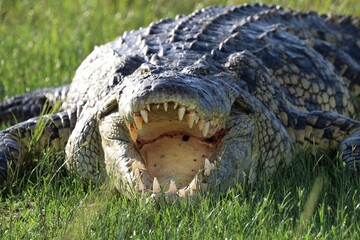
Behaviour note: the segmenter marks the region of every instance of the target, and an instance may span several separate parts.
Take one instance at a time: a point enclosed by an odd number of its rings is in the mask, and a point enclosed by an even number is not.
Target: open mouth
[[[147,189],[141,181],[140,172],[139,167],[133,166],[133,171],[140,191],[149,191],[155,194],[160,193],[162,189],[169,189],[164,192],[175,193],[182,197],[192,194],[199,187],[199,182],[210,176],[215,167],[216,163],[212,155],[225,133],[224,125],[224,120],[217,118],[207,118],[195,109],[191,109],[186,106],[173,102],[158,103],[146,104],[143,108],[133,112],[133,119],[127,123],[131,138],[142,157],[143,164],[150,175],[153,179],[153,184],[152,189]]]

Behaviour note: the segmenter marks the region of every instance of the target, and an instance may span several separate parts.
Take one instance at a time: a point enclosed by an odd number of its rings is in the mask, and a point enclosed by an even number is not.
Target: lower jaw
[[[173,180],[168,181],[170,182],[160,184],[158,178],[154,177],[151,181],[151,188],[148,183],[146,187],[145,184],[144,186],[141,174],[137,167],[134,171],[134,176],[135,174],[137,192],[141,194],[141,196],[150,196],[156,199],[164,194],[166,198],[167,197],[171,197],[176,196],[176,197],[185,198],[194,196],[197,192],[207,190],[208,186],[207,185],[206,177],[210,177],[211,171],[215,169],[216,162],[212,163],[207,159],[205,159],[205,167],[200,171],[193,176],[191,181],[188,185],[181,187],[177,186],[176,182]]]
[[[179,134],[176,136],[164,136],[150,143],[144,144],[139,151],[140,155],[142,156],[142,160],[138,160],[132,167],[133,175],[134,173],[137,191],[143,194],[155,196],[164,193],[167,195],[176,195],[182,198],[194,195],[199,189],[206,189],[205,179],[211,175],[211,171],[215,169],[216,162],[211,162],[210,158],[212,153],[216,146],[201,140],[194,137],[191,137],[184,141],[183,135]]]

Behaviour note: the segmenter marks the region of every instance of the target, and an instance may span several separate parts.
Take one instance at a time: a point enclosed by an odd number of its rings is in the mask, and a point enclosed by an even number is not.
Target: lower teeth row
[[[177,194],[180,198],[185,198],[190,195],[191,196],[197,191],[198,181],[198,176],[196,175],[188,186],[180,189],[177,188],[174,180],[170,180],[168,191],[164,192],[167,194]],[[215,169],[215,164],[210,162],[206,157],[205,160],[203,172],[203,175],[207,177],[211,175],[211,171]],[[161,193],[161,188],[157,178],[155,177],[154,176],[153,182],[152,195],[155,196]],[[140,192],[144,192],[147,190],[146,188],[139,177],[137,177],[138,187],[138,191]],[[135,169],[134,171],[136,176],[139,176],[139,169]]]

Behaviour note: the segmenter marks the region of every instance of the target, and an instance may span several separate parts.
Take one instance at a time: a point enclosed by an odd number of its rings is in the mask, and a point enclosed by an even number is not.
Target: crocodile
[[[337,151],[341,154],[339,166],[344,166],[355,175],[360,168],[360,122],[355,119],[358,107],[356,102],[360,94],[360,21],[358,17],[334,15],[320,15],[314,12],[302,12],[261,4],[244,5],[237,6],[213,6],[198,10],[189,15],[180,15],[173,19],[164,19],[151,23],[148,27],[124,33],[113,41],[97,47],[93,51],[78,68],[70,85],[44,89],[5,99],[0,104],[0,123],[15,124],[0,132],[0,184],[4,186],[9,180],[14,168],[31,158],[26,157],[29,146],[33,145],[32,152],[36,153],[49,146],[60,152],[65,152],[64,165],[71,171],[86,179],[101,183],[112,180],[119,191],[126,193],[138,193],[156,196],[163,193],[186,198],[198,192],[212,189],[223,191],[236,184],[270,178],[280,168],[288,166],[294,159],[295,149],[305,149],[310,146],[325,153]],[[54,113],[42,114],[45,106],[52,108],[60,103],[60,108]],[[32,144],[34,138],[38,141]]]

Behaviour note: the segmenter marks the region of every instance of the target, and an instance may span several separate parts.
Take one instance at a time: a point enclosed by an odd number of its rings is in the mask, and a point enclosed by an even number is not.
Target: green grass
[[[130,200],[104,187],[95,187],[66,172],[60,165],[61,157],[48,150],[35,159],[33,165],[15,181],[11,187],[0,191],[0,239],[155,239],[182,238],[205,239],[245,238],[254,239],[290,239],[294,238],[315,239],[360,239],[360,188],[359,179],[351,176],[337,163],[337,159],[300,153],[293,166],[288,169],[279,171],[271,183],[260,181],[253,187],[239,186],[222,195],[200,196],[194,201],[184,202],[172,205],[154,205],[140,199]],[[56,86],[70,82],[77,67],[96,45],[102,44],[113,39],[124,31],[147,25],[151,21],[166,17],[172,17],[179,13],[188,13],[197,8],[213,4],[238,4],[242,1],[227,1],[205,0],[195,4],[193,0],[176,1],[172,0],[143,1],[139,0],[129,0],[113,1],[109,0],[71,1],[24,0],[22,1],[0,0],[0,98],[48,86]],[[347,14],[360,15],[359,0],[335,1],[306,0],[300,1],[285,0],[273,2],[298,9]]]

